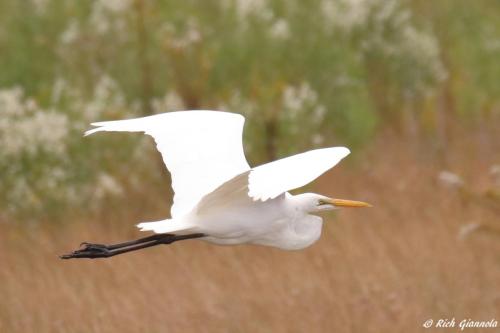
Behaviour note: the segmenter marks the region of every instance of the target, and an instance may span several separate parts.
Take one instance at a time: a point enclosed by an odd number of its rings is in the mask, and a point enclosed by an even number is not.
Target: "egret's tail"
[[[177,221],[172,219],[168,219],[159,221],[151,222],[143,222],[138,224],[137,227],[142,231],[152,231],[156,233],[168,233],[183,234],[192,231],[194,228],[194,226],[185,223],[181,221]]]

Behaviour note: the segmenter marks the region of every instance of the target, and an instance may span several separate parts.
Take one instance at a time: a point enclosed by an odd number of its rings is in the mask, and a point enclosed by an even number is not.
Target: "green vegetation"
[[[156,163],[144,163],[144,155],[154,161],[153,149],[142,144],[142,138],[117,134],[82,140],[81,133],[93,121],[124,118],[183,109],[219,109],[242,113],[248,118],[245,141],[249,159],[254,163],[315,146],[343,144],[362,146],[380,130],[387,129],[436,141],[457,124],[488,122],[499,114],[500,40],[500,4],[494,0],[467,1],[327,0],[299,1],[271,0],[180,1],[116,0],[77,1],[38,0],[24,1],[0,0],[0,164],[1,210],[3,215],[34,216],[65,211],[61,208],[96,203],[95,197],[114,196],[122,192],[122,186],[140,186],[138,179],[146,175],[152,183],[161,176],[152,171]]]

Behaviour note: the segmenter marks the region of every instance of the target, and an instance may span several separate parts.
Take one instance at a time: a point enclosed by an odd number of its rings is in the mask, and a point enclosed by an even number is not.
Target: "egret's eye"
[[[319,199],[317,205],[318,206],[320,206],[328,204],[327,202],[322,199]]]

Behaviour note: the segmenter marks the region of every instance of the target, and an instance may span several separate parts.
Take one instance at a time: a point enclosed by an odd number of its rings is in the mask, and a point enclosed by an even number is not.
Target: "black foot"
[[[99,258],[108,258],[117,255],[150,247],[163,244],[170,244],[177,241],[204,237],[205,235],[201,233],[197,233],[193,234],[184,235],[164,234],[158,234],[135,240],[121,243],[109,245],[89,243],[85,242],[81,243],[81,248],[68,254],[60,256],[61,259],[86,258],[92,259]]]
[[[95,244],[84,242],[80,245],[84,247],[83,248],[64,255],[60,256],[61,259],[84,258],[102,258],[109,257],[111,253],[107,246],[102,244]]]
[[[85,249],[90,248],[96,247],[103,248],[107,248],[108,246],[104,244],[99,244],[84,242],[83,241],[80,245],[80,247],[84,247]]]

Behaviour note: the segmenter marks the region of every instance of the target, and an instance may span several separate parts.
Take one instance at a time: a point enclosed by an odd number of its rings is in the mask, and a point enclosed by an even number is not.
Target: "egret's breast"
[[[222,206],[216,209],[211,209],[209,215],[194,215],[192,218],[200,231],[217,238],[244,238],[248,240],[264,234],[274,233],[284,225],[283,219],[287,217],[287,211],[283,206],[281,198],[277,198],[263,202],[250,200],[243,205],[229,206]]]
[[[320,238],[322,229],[322,218],[311,215],[306,215],[301,217],[297,217],[292,219],[289,218],[285,220],[282,228],[273,233],[254,240],[254,241],[251,243],[276,247],[286,250],[299,250],[307,247],[313,244]]]

